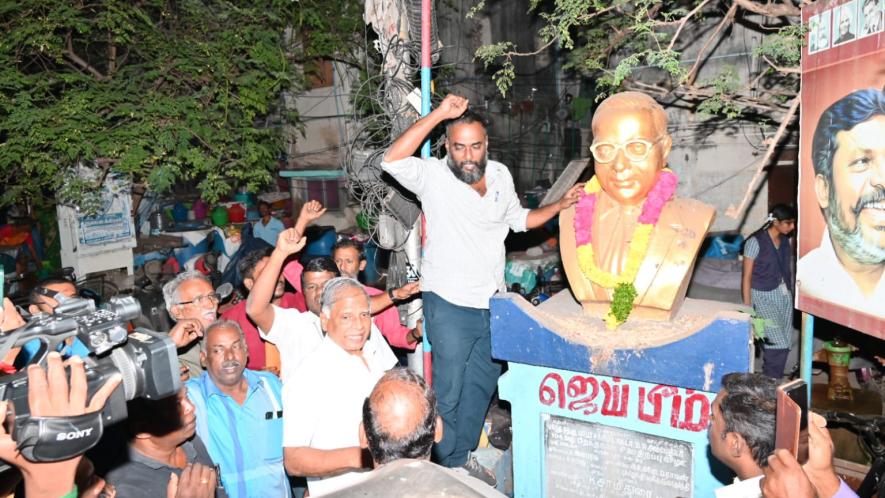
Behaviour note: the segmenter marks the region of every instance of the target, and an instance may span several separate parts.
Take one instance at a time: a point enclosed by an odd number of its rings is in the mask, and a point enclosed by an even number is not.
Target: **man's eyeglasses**
[[[596,163],[609,163],[615,159],[619,150],[623,150],[625,156],[629,161],[637,162],[645,160],[649,155],[653,147],[665,137],[661,136],[652,142],[639,138],[630,140],[624,143],[602,142],[597,142],[590,146],[590,151]]]
[[[214,306],[218,304],[221,300],[221,296],[217,293],[213,293],[209,294],[203,295],[196,297],[190,301],[180,302],[176,303],[179,305],[184,305],[193,304],[199,307],[203,307]]]

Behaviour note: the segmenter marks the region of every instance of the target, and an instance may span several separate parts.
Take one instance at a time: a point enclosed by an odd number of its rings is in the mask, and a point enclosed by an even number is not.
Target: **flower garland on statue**
[[[591,281],[605,288],[614,289],[611,307],[604,320],[608,329],[613,330],[626,321],[632,310],[637,293],[633,282],[646,256],[650,243],[650,239],[664,206],[674,195],[678,181],[677,177],[670,169],[664,168],[658,175],[656,182],[642,206],[640,215],[629,246],[627,259],[623,272],[617,275],[603,270],[596,265],[592,242],[592,228],[598,192],[602,189],[595,175],[579,194],[574,221],[578,264],[583,274]]]

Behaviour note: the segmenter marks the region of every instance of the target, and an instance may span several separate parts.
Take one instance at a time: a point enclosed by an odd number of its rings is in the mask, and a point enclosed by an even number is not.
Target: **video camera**
[[[175,344],[167,335],[140,328],[127,334],[127,323],[141,315],[140,304],[132,297],[114,297],[101,309],[90,299],[53,294],[52,298],[59,302],[52,315],[40,313],[32,317],[26,325],[0,336],[0,359],[11,350],[35,339],[40,341],[39,347],[29,364],[45,365],[48,354],[69,338],[77,337],[91,352],[84,359],[88,389],[87,400],[115,373],[122,374],[121,386],[114,390],[102,411],[74,417],[31,417],[28,401],[28,377],[24,368],[14,375],[0,377],[0,399],[7,401],[6,425],[22,455],[29,460],[37,462],[50,462],[68,459],[81,454],[96,444],[102,436],[104,426],[127,418],[126,402],[134,398],[161,399],[177,393],[182,388]]]

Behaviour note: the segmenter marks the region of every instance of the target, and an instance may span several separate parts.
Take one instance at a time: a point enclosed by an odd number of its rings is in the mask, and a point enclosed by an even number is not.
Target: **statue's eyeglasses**
[[[590,151],[596,163],[609,163],[615,159],[619,150],[623,150],[625,156],[629,161],[637,162],[645,160],[649,155],[653,147],[665,137],[662,136],[652,141],[641,139],[633,139],[624,143],[602,142],[597,142],[590,146]]]

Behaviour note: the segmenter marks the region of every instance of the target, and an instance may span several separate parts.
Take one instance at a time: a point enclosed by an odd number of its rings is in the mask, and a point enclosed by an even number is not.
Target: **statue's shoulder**
[[[714,207],[695,199],[678,197],[671,200],[665,207],[661,217],[671,223],[675,223],[694,230],[705,233],[714,220],[716,212]]]

